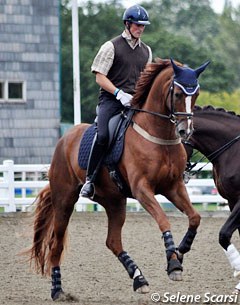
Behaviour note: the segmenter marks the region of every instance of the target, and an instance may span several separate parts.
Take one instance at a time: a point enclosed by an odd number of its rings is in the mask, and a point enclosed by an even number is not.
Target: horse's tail
[[[36,208],[34,217],[33,230],[33,243],[31,248],[25,253],[29,255],[30,264],[37,273],[41,273],[43,275],[50,275],[51,269],[51,264],[50,260],[51,248],[53,244],[55,239],[54,234],[54,211],[52,203],[51,194],[51,189],[49,184],[41,190],[36,199]]]

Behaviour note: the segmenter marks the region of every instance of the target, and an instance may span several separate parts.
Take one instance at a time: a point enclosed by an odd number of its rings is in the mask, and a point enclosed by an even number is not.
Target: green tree
[[[235,10],[228,1],[225,6],[223,13],[220,17],[219,34],[215,37],[213,37],[214,46],[219,58],[223,64],[227,62],[227,68],[234,76],[231,84],[233,88],[239,87],[240,79],[240,57],[239,53],[240,47],[240,41],[239,37],[240,29],[240,7]]]

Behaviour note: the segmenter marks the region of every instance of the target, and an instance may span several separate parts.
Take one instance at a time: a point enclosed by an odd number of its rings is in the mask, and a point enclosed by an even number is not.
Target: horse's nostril
[[[186,134],[185,130],[180,130],[179,133],[180,137],[183,138],[187,135]]]

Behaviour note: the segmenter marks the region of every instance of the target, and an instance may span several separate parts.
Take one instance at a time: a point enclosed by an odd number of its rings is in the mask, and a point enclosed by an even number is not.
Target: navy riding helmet
[[[142,6],[138,5],[134,5],[125,10],[123,17],[124,24],[127,22],[143,25],[150,25],[148,13],[147,12]]]

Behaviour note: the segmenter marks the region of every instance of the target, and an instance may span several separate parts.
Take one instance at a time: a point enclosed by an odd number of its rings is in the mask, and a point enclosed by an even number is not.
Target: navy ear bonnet
[[[194,70],[188,67],[181,67],[176,65],[172,59],[171,60],[172,66],[174,70],[174,78],[173,80],[174,84],[181,88],[185,94],[190,96],[195,94],[199,87],[198,79],[199,75],[203,72],[210,62],[209,60],[198,68]]]

